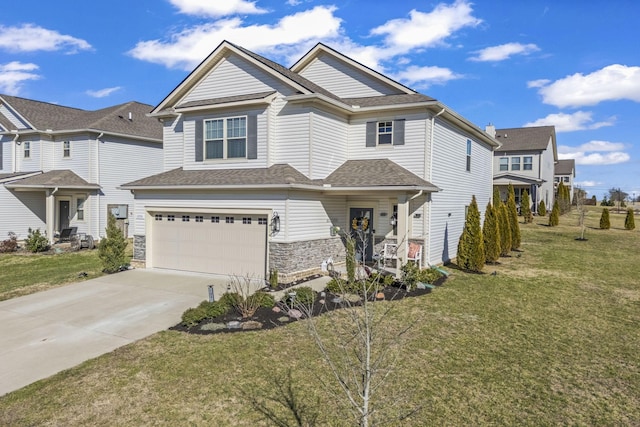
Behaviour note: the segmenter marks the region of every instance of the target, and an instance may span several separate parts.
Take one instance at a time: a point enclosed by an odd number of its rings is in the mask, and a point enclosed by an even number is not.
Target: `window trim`
[[[71,142],[68,140],[62,142],[64,143],[62,144],[63,148],[63,158],[70,158],[71,156]]]
[[[511,157],[511,171],[520,171],[521,169],[521,158],[518,156],[513,156],[515,157]],[[517,165],[517,168],[514,167]],[[517,162],[516,160],[517,158]]]
[[[393,139],[394,133],[394,124],[393,120],[383,120],[376,122],[376,142],[377,146],[393,146],[394,138]],[[386,137],[390,137],[388,142],[381,142],[381,137]],[[381,132],[381,128],[383,128],[385,132]]]
[[[521,170],[525,171],[525,170],[529,171],[533,170],[533,156],[524,156],[523,159],[523,164],[522,162],[523,169]],[[527,158],[530,161],[528,162],[527,163]]]
[[[84,205],[86,202],[86,198],[84,197],[77,197],[76,200],[76,217],[77,221],[85,221],[85,209]]]
[[[32,157],[30,156],[31,148],[30,141],[24,141],[23,144],[23,154],[25,159],[29,159]]]
[[[499,160],[499,171],[508,171],[509,169],[509,157],[500,157]],[[506,162],[504,163],[503,164],[503,159]]]
[[[469,172],[471,171],[471,151],[472,141],[469,139],[467,139],[466,154],[466,171]]]
[[[202,129],[202,138],[203,161],[219,161],[223,160],[236,161],[240,159],[248,159],[249,125],[249,115],[239,115],[237,116],[222,117],[214,118],[204,119]],[[244,119],[244,137],[229,137],[228,133],[229,131],[228,122],[236,119]],[[207,124],[213,122],[217,122],[221,121],[223,126],[222,131],[222,139],[207,139]],[[244,156],[233,157],[229,157],[229,142],[235,140],[239,140],[244,138]],[[207,142],[213,142],[216,141],[222,141],[222,157],[207,157]]]

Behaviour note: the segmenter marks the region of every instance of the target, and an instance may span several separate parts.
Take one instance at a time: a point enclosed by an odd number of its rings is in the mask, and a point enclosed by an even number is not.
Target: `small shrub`
[[[308,307],[314,303],[316,295],[315,291],[309,287],[298,287],[284,294],[286,295],[280,301],[290,307],[297,305]],[[295,297],[289,294],[295,292]]]
[[[222,295],[219,300],[219,303],[222,304],[229,309],[236,307],[242,300],[242,298],[240,294],[235,292],[227,292]]]
[[[634,212],[632,208],[629,208],[626,215],[625,220],[624,226],[626,230],[631,230],[635,229],[635,227]]]
[[[419,279],[419,272],[420,270],[417,264],[412,262],[409,262],[402,266],[401,269],[402,277],[402,281],[405,286],[407,290],[411,290],[415,288]]]
[[[434,268],[421,269],[417,274],[418,281],[424,283],[433,284],[437,280],[442,277],[442,273]]]
[[[15,233],[9,231],[8,235],[8,239],[4,240],[0,243],[0,253],[7,253],[14,252],[16,251],[18,246],[17,241],[17,237]]]
[[[357,281],[349,282],[343,279],[338,278],[334,278],[326,284],[326,291],[334,294],[355,293],[359,293],[360,284]]]
[[[196,325],[200,322],[207,317],[207,311],[202,308],[198,307],[196,308],[190,308],[185,311],[182,315],[182,325],[190,328]]]
[[[103,271],[110,274],[120,271],[122,266],[126,265],[126,258],[125,251],[127,244],[122,231],[118,228],[115,216],[109,212],[108,217],[106,231],[106,236],[101,239],[98,249],[98,255],[102,263]]]
[[[610,229],[610,220],[609,209],[605,208],[604,208],[602,212],[599,225],[600,225],[600,229]]]
[[[541,216],[545,216],[547,215],[546,206],[544,200],[541,200],[539,204],[538,210],[538,214]]]
[[[275,301],[274,297],[270,294],[262,291],[258,291],[247,298],[252,299],[252,303],[254,303],[260,307],[271,308],[275,306]]]
[[[204,310],[206,314],[206,317],[210,318],[214,318],[225,314],[229,311],[230,307],[219,301],[210,302],[206,300],[201,302],[197,308]]]
[[[549,221],[548,225],[552,227],[554,226],[558,226],[559,224],[560,208],[557,200],[555,200],[553,206],[551,213],[549,217]]]
[[[46,251],[49,247],[49,243],[47,237],[42,234],[39,229],[33,230],[30,227],[28,230],[28,236],[25,242],[26,249],[34,253]]]
[[[269,284],[271,288],[272,289],[276,289],[278,286],[278,270],[276,269],[272,269],[271,271],[270,269],[269,280]]]

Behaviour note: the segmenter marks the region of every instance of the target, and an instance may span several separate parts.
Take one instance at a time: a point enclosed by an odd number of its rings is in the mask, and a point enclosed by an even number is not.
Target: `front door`
[[[356,260],[363,262],[368,262],[372,260],[373,250],[373,208],[350,208],[350,223],[351,237],[355,239],[356,245]]]
[[[70,203],[69,201],[59,201],[59,226],[58,230],[61,231],[66,228],[69,228]]]

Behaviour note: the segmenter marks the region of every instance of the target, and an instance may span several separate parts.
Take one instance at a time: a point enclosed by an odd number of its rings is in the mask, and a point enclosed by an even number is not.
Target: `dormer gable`
[[[355,98],[394,95],[415,94],[415,91],[321,43],[320,42],[291,67],[292,71],[322,87],[341,98]]]

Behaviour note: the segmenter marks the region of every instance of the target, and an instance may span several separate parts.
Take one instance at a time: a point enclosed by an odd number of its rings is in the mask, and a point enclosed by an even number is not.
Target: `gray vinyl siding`
[[[429,133],[430,124],[425,113],[416,113],[389,117],[388,116],[354,120],[351,124],[349,131],[349,159],[389,159],[417,175],[426,179],[425,154]],[[405,119],[405,145],[390,145],[371,147],[366,147],[366,123],[373,121],[392,120],[395,119]]]
[[[4,115],[15,127],[13,129],[20,130],[29,128],[26,122],[22,120],[10,109],[4,104],[0,104],[0,114]]]
[[[287,95],[294,93],[292,89],[287,87],[280,81],[261,69],[245,60],[235,55],[231,55],[223,60],[202,80],[193,89],[181,102],[186,102],[233,96],[259,93],[274,90]]]
[[[193,170],[219,168],[258,168],[267,166],[268,117],[267,111],[264,107],[259,109],[227,111],[223,112],[217,111],[215,113],[207,114],[184,116],[182,125],[183,131],[183,166],[185,170]],[[238,159],[212,160],[196,161],[196,121],[200,121],[210,119],[241,116],[247,116],[250,115],[257,115],[257,159],[252,159],[244,158]]]
[[[539,200],[544,200],[548,210],[552,206],[554,199],[554,185],[555,161],[553,153],[553,145],[551,138],[546,150],[542,153],[541,160],[541,178],[546,181],[541,186]],[[548,194],[548,200],[545,200],[545,194]]]
[[[121,185],[151,175],[163,172],[163,160],[162,145],[158,143],[128,141],[112,137],[102,139],[99,150],[100,166],[100,182],[102,195],[92,205],[92,218],[98,218],[96,230],[91,233],[103,237],[107,219],[107,204],[125,204],[129,206],[129,236],[133,236],[135,232],[135,223],[133,219],[133,213],[134,197],[130,191],[116,189]],[[142,163],[140,159],[146,160]]]
[[[5,240],[9,232],[15,232],[19,240],[23,240],[27,237],[29,228],[36,229],[40,229],[41,233],[45,231],[45,192],[19,192],[11,191],[0,184],[0,240]]]
[[[492,195],[492,160],[493,154],[491,148],[474,140],[441,119],[436,119],[436,125],[434,131],[434,141],[432,183],[443,190],[432,194],[431,210],[430,245],[428,252],[428,262],[435,264],[446,262],[456,257],[459,238],[465,223],[465,206],[469,205],[474,194],[482,217],[487,204]],[[466,139],[472,139],[471,172],[466,172]]]
[[[7,172],[11,171],[12,153],[12,144],[11,140],[3,136],[0,136],[0,171]]]
[[[299,74],[334,94],[343,98],[377,96],[403,93],[398,90],[390,86],[383,83],[380,79],[374,78],[367,73],[350,66],[334,57],[322,54],[305,68]]]
[[[348,130],[348,124],[346,119],[343,119],[331,114],[320,111],[316,111],[311,114],[312,127],[311,136],[312,141],[311,150],[311,172],[309,176],[312,179],[321,179],[326,177],[347,160]]]
[[[287,163],[302,173],[308,176],[310,171],[310,155],[311,133],[310,134],[311,113],[309,108],[287,105],[280,113],[277,119],[276,126],[277,142],[275,148],[273,163]]]
[[[166,171],[181,167],[183,166],[184,144],[183,119],[182,117],[172,120],[165,120],[163,130],[163,142],[164,170]]]

